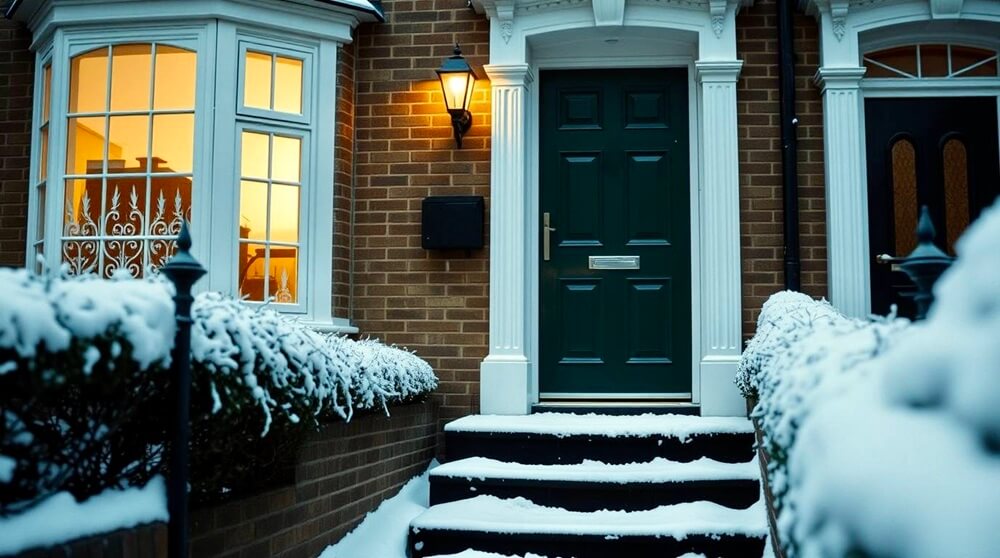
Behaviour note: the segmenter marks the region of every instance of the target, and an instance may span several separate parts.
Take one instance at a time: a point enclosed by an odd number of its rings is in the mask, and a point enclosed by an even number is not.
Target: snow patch
[[[85,537],[168,519],[164,480],[160,477],[154,477],[144,488],[110,489],[83,502],[78,502],[67,492],[57,493],[23,514],[0,518],[0,555],[15,554],[28,549],[55,545]]]
[[[690,502],[664,506],[642,511],[608,511],[580,512],[537,505],[524,498],[503,499],[485,494],[469,499],[436,505],[414,519],[411,525],[419,530],[436,529],[498,533],[556,534],[606,536],[665,536],[680,540],[692,535],[741,535],[764,538],[767,532],[764,502],[760,500],[748,509],[733,509],[709,502]]]
[[[689,462],[677,462],[657,457],[648,462],[624,464],[606,464],[598,461],[586,460],[579,464],[555,465],[536,465],[504,462],[482,457],[472,457],[443,464],[433,469],[430,473],[432,477],[466,478],[484,480],[488,478],[496,479],[609,483],[623,484],[632,483],[656,483],[735,479],[744,480],[758,480],[760,475],[760,469],[756,458],[746,463],[724,463],[705,457]]]
[[[428,473],[426,472],[407,482],[396,495],[386,500],[374,511],[367,514],[365,518],[358,526],[337,543],[328,547],[319,558],[351,558],[368,557],[391,558],[405,558],[408,532],[410,521],[429,507],[429,488]],[[432,461],[431,468],[438,462]]]
[[[447,424],[444,430],[452,432],[485,432],[542,434],[562,437],[578,435],[613,437],[654,437],[677,438],[683,441],[695,435],[726,433],[753,433],[753,425],[748,419],[736,417],[708,417],[668,414],[647,414],[631,416],[588,414],[584,415],[557,413],[538,413],[529,415],[475,415],[463,417]]]

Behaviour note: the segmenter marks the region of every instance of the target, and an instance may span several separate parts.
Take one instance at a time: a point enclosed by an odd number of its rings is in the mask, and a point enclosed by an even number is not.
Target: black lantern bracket
[[[468,132],[472,125],[472,115],[470,111],[466,109],[450,109],[449,113],[452,119],[452,124],[455,142],[458,148],[462,149],[462,137]]]

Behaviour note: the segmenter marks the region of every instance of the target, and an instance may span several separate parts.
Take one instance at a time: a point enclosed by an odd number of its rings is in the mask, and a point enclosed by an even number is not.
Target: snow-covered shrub
[[[0,516],[27,507],[48,494],[66,490],[82,498],[112,487],[141,485],[165,465],[160,459],[167,446],[166,430],[172,422],[169,363],[175,330],[170,284],[159,278],[140,280],[106,280],[95,277],[36,276],[24,270],[0,270],[0,288],[6,295],[0,310],[0,506]],[[198,500],[258,488],[287,472],[301,440],[327,420],[350,420],[355,409],[387,411],[389,406],[422,398],[437,386],[437,380],[427,363],[406,351],[371,340],[357,341],[318,332],[265,306],[257,308],[218,293],[198,294],[192,309],[192,493]]]
[[[798,510],[793,536],[800,541],[803,556],[836,556],[854,550],[873,556],[924,558],[947,556],[982,558],[995,557],[1000,546],[1000,342],[1000,207],[999,203],[984,213],[957,245],[958,259],[935,287],[936,301],[927,319],[902,332],[889,351],[870,364],[874,373],[843,396],[826,403],[801,430],[801,440],[790,457],[790,474],[796,481],[793,506]]]
[[[761,329],[748,348],[741,368],[740,387],[761,399],[752,414],[761,422],[765,447],[780,457],[768,473],[778,495],[778,529],[788,556],[819,557],[869,556],[891,558],[925,558],[951,556],[974,558],[995,556],[1000,544],[1000,401],[1000,242],[1000,204],[985,213],[958,244],[959,259],[935,287],[936,302],[926,321],[912,324],[904,320],[859,321],[829,314],[832,310],[826,303],[808,301],[800,295],[781,294],[761,316]]]
[[[5,295],[0,311],[0,460],[8,465],[0,473],[0,515],[32,505],[41,497],[64,489],[84,498],[108,488],[144,484],[157,472],[163,445],[146,443],[149,439],[163,440],[165,424],[159,420],[175,325],[170,294],[161,283],[85,278],[70,280],[36,276],[25,270],[0,269],[0,289]]]

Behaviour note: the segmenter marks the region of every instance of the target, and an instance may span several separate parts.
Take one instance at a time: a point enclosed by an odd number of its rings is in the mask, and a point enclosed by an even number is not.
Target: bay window
[[[66,268],[67,272],[141,277],[155,271],[175,252],[174,240],[184,220],[191,222],[195,254],[210,272],[200,288],[219,290],[296,315],[307,323],[325,329],[351,330],[348,320],[331,317],[333,170],[337,46],[350,40],[353,26],[382,17],[349,4],[303,5],[276,0],[251,3],[224,0],[210,7],[194,2],[164,3],[151,12],[137,3],[81,4],[70,1],[48,0],[49,17],[38,19],[25,12],[35,37],[36,72],[27,264]]]

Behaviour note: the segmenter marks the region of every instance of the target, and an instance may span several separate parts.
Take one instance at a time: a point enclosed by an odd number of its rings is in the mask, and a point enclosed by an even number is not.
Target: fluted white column
[[[700,337],[702,357],[700,365],[701,377],[701,408],[704,415],[731,415],[744,413],[745,402],[733,383],[742,345],[741,326],[742,308],[741,275],[736,83],[742,64],[741,60],[727,61],[698,61],[696,65],[701,101],[701,168],[700,278],[701,300]]]
[[[489,353],[481,365],[481,412],[485,414],[526,414],[530,409],[530,377],[525,345],[527,326],[527,277],[523,255],[526,244],[527,137],[526,133],[528,96],[527,91],[533,77],[527,64],[487,65],[485,69],[491,81],[492,91],[492,139],[490,205],[490,286]]]
[[[860,90],[860,80],[864,73],[864,68],[821,68],[816,76],[823,90],[827,235],[829,300],[842,312],[850,316],[862,317],[870,314],[870,265],[868,223],[866,166],[863,138],[863,100]]]

